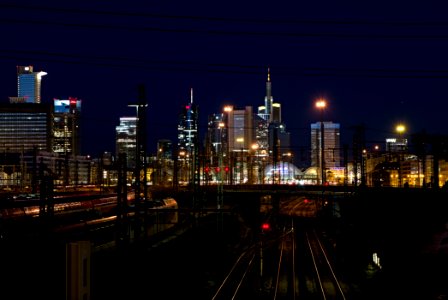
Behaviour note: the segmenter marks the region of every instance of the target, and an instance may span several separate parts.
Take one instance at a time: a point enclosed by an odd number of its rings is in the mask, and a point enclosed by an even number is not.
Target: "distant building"
[[[397,137],[399,138],[387,138],[386,141],[386,151],[395,152],[408,150],[408,143],[407,139],[402,137]]]
[[[190,102],[183,106],[179,115],[178,131],[177,158],[180,165],[179,168],[178,180],[184,182],[193,182],[199,185],[199,148],[198,125],[199,124],[198,107],[193,101],[193,89],[191,89]]]
[[[259,106],[257,116],[255,120],[255,133],[259,151],[269,153],[272,162],[274,163],[283,159],[283,156],[287,153],[291,155],[290,142],[290,135],[286,130],[286,125],[282,122],[281,105],[280,103],[275,103],[272,94],[272,84],[270,76],[270,69],[268,69],[268,75],[266,85],[266,93],[264,106]]]
[[[161,139],[157,141],[157,158],[159,159],[172,160],[173,158],[173,152],[172,141],[167,139]]]
[[[52,152],[65,155],[80,155],[80,141],[79,137],[80,125],[79,123],[81,110],[81,101],[76,98],[69,97],[69,100],[54,99],[53,124],[53,129]]]
[[[224,149],[223,145],[227,145],[226,139],[227,131],[226,122],[224,113],[217,113],[209,116],[207,126],[207,133],[205,142],[206,156],[206,160],[205,164],[210,167],[219,167],[219,158],[224,156],[228,153],[226,149]]]
[[[17,153],[30,152],[35,150],[51,152],[52,138],[51,134],[52,130],[52,106],[47,104],[27,103],[2,103],[0,106],[0,152]]]
[[[121,153],[126,154],[127,168],[136,168],[136,160],[137,126],[137,117],[120,117],[120,124],[115,128],[116,134],[116,154],[117,158]]]
[[[42,71],[36,72],[33,71],[33,66],[17,66],[18,92],[18,97],[10,97],[10,102],[17,103],[17,102],[22,103],[41,103],[41,83],[43,75],[44,76],[48,74]]]
[[[326,168],[336,168],[341,166],[340,145],[340,124],[331,122],[323,122],[324,126],[324,164]],[[311,124],[311,167],[320,167],[321,155],[322,154],[321,147],[321,122],[318,122]]]
[[[240,152],[247,152],[255,141],[254,128],[254,116],[252,106],[246,106],[243,108],[238,108],[234,107],[231,111],[228,112],[228,140],[229,152],[233,153]]]
[[[157,141],[157,163],[154,168],[155,170],[153,173],[152,180],[155,184],[168,186],[172,186],[173,176],[173,148],[172,141],[168,139],[161,139]]]

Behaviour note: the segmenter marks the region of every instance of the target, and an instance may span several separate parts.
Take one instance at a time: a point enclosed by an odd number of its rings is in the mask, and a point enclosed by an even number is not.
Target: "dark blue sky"
[[[126,106],[137,100],[137,85],[145,84],[148,106],[149,152],[155,152],[157,140],[165,138],[176,140],[177,120],[180,107],[189,101],[191,87],[200,112],[201,132],[205,133],[207,116],[220,111],[225,104],[258,106],[263,104],[267,67],[271,68],[273,100],[282,104],[283,119],[291,136],[294,151],[309,144],[310,123],[318,121],[319,117],[313,106],[316,98],[325,97],[329,104],[325,118],[341,124],[343,141],[350,143],[353,134],[352,125],[365,124],[367,142],[382,141],[393,133],[395,125],[401,121],[406,123],[409,134],[425,130],[430,133],[447,134],[448,38],[448,18],[446,5],[441,1],[411,2],[407,1],[181,1],[79,1],[73,2],[51,1],[22,1],[18,4],[11,1],[0,1],[0,23],[2,35],[0,50],[1,101],[8,101],[7,97],[16,95],[16,65],[34,65],[35,71],[44,70],[49,74],[43,78],[43,102],[58,98],[77,97],[82,100],[82,153],[96,156],[103,151],[114,151],[114,133],[120,116],[135,115],[135,110]]]

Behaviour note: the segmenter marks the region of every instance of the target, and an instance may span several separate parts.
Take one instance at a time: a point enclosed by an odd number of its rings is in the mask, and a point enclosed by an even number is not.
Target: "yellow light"
[[[396,126],[396,131],[399,133],[403,133],[406,129],[404,125],[402,124],[400,124]]]
[[[317,107],[315,108],[324,109],[326,106],[326,101],[324,100],[318,100],[315,105]]]
[[[225,106],[224,108],[224,112],[229,112],[233,111],[233,107],[231,106]]]

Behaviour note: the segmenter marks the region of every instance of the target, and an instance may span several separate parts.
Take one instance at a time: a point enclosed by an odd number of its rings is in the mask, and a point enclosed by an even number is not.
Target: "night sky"
[[[0,48],[0,101],[8,102],[8,96],[17,96],[16,65],[33,65],[35,71],[46,71],[42,86],[43,102],[74,97],[82,100],[82,153],[97,156],[104,151],[115,151],[114,137],[120,116],[135,116],[135,109],[127,106],[137,101],[138,85],[143,84],[146,90],[148,130],[148,152],[155,153],[157,139],[176,139],[178,115],[182,106],[190,101],[190,87],[194,93],[194,102],[199,106],[201,138],[205,134],[208,115],[219,112],[226,103],[238,107],[263,105],[267,72],[270,67],[274,101],[282,104],[282,118],[291,136],[293,151],[308,147],[310,138],[310,123],[319,121],[320,116],[314,107],[314,100],[323,96],[328,102],[325,119],[340,123],[342,143],[351,143],[354,126],[364,125],[367,143],[384,142],[386,137],[393,136],[396,123],[405,122],[408,135],[423,131],[435,134],[448,134],[447,118],[448,96],[448,22],[447,5],[440,1],[173,1],[94,1],[0,1],[0,22],[2,37]]]

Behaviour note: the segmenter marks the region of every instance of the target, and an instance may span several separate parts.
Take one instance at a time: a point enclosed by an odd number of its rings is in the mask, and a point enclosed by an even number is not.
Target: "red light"
[[[186,105],[186,109],[189,110],[190,108],[190,106],[188,105]]]
[[[228,172],[229,171],[229,167],[227,165],[225,168],[225,172]]]
[[[309,203],[309,200],[308,199],[304,199],[304,203]]]
[[[263,223],[262,225],[262,229],[265,230],[269,230],[270,228],[270,224],[268,223]]]
[[[205,169],[204,169],[206,173],[208,173],[210,169],[208,168],[210,167],[205,167]]]
[[[217,167],[215,168],[216,172],[220,172],[220,167]]]

